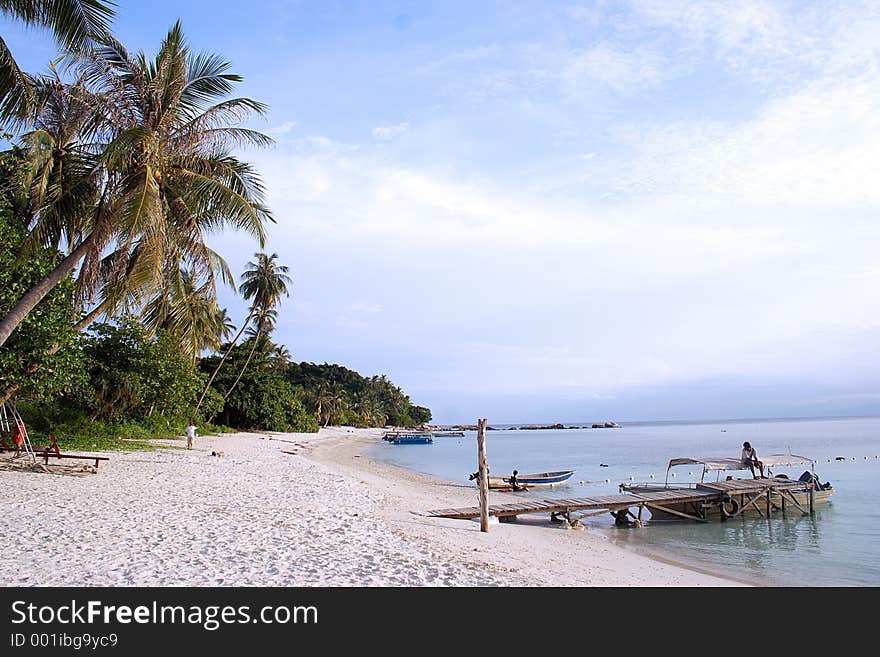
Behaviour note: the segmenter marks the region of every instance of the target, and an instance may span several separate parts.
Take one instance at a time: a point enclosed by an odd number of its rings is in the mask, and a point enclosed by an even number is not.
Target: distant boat
[[[573,475],[574,471],[570,470],[556,471],[542,473],[524,474],[517,474],[517,482],[521,485],[527,487],[550,487],[564,483]],[[488,477],[490,489],[510,488],[510,476],[495,476],[491,475]]]
[[[464,431],[436,431],[432,433],[436,437],[464,437]]]
[[[429,444],[433,442],[433,433],[429,432],[415,432],[400,431],[396,432],[389,432],[384,435],[382,439],[394,444]]]

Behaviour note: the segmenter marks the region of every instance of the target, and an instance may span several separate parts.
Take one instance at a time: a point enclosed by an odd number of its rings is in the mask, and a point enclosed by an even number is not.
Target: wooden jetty
[[[707,522],[715,516],[725,520],[747,513],[769,518],[776,511],[796,510],[805,515],[813,515],[817,495],[826,492],[816,490],[812,483],[779,478],[763,479],[738,479],[694,484],[693,488],[680,488],[613,495],[576,498],[546,498],[489,506],[489,515],[505,521],[513,521],[518,515],[549,513],[554,520],[558,515],[573,523],[575,519],[571,514],[580,512],[578,518],[609,512],[622,522],[628,515],[641,524],[644,509],[648,509],[653,516]],[[462,519],[480,518],[480,507],[429,510],[426,516]]]

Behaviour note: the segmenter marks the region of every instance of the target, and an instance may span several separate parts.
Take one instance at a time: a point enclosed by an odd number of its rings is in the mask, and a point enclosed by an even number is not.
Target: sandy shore
[[[0,528],[0,582],[6,586],[676,586],[738,586],[736,582],[652,559],[611,544],[601,530],[568,531],[537,518],[512,524],[493,524],[489,533],[480,532],[478,522],[428,518],[420,514],[430,509],[475,505],[476,489],[440,481],[372,460],[361,453],[382,434],[379,430],[331,428],[316,434],[235,434],[197,438],[194,450],[184,450],[185,440],[166,442],[176,448],[147,452],[111,453],[96,475],[71,476],[0,469],[2,524]]]

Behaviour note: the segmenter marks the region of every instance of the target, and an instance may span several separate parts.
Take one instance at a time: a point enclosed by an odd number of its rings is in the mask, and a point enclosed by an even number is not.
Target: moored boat
[[[827,503],[833,494],[831,483],[822,484],[814,470],[814,461],[806,457],[789,454],[774,454],[760,458],[764,467],[771,476],[739,478],[729,475],[721,480],[721,472],[750,470],[740,459],[724,457],[700,458],[674,458],[669,461],[665,483],[624,483],[619,485],[620,491],[635,494],[693,492],[693,496],[682,494],[680,500],[666,500],[661,504],[649,505],[652,520],[710,519],[717,518],[725,519],[740,516],[754,516],[767,517],[775,511],[796,511],[812,513],[816,506]],[[670,469],[681,465],[700,466],[702,470],[699,482],[669,484]],[[796,480],[777,470],[784,467],[807,468]],[[706,474],[717,472],[716,481],[706,481]],[[715,495],[709,498],[701,497],[701,493]]]
[[[429,444],[433,442],[433,433],[429,432],[403,431],[398,431],[394,432],[387,432],[382,439],[394,444]]]
[[[524,486],[528,488],[535,487],[550,487],[564,483],[573,475],[574,471],[569,470],[524,474],[517,473],[516,480],[520,486]],[[510,479],[510,475],[503,476],[489,475],[488,480],[490,489],[501,489],[510,488],[511,484]]]

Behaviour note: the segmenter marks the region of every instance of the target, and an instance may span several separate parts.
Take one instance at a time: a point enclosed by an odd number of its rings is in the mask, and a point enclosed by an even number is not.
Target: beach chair
[[[97,470],[101,461],[109,460],[109,457],[90,455],[83,455],[67,454],[61,453],[56,441],[54,434],[49,433],[50,444],[44,446],[34,447],[34,452],[43,458],[46,465],[49,463],[49,458],[68,459],[75,459],[94,460],[95,464],[94,467]]]

